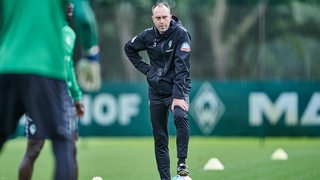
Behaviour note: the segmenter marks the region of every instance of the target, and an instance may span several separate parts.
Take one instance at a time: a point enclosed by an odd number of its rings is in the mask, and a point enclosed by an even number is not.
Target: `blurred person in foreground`
[[[186,161],[188,151],[189,137],[189,123],[187,115],[189,107],[189,93],[191,88],[190,83],[190,61],[189,63],[191,37],[178,18],[172,15],[168,4],[164,2],[158,2],[152,8],[152,18],[154,26],[143,31],[126,43],[124,50],[127,56],[132,63],[139,71],[147,76],[147,81],[149,85],[149,91],[148,95],[151,121],[154,139],[154,145],[157,165],[161,180],[170,180],[170,161],[168,145],[168,115],[170,109],[173,114],[176,131],[177,159],[177,174],[181,176],[187,176],[189,173]],[[150,64],[143,60],[138,52],[146,50],[150,60]]]
[[[79,85],[83,90],[87,92],[91,92],[99,90],[101,86],[101,80],[100,57],[100,52],[98,31],[98,27],[95,15],[93,11],[89,0],[74,0],[74,21],[75,29],[80,40],[81,54],[81,58],[76,64],[76,71]]]
[[[74,142],[72,145],[73,150],[74,176],[74,180],[78,179],[78,166],[76,154],[77,154],[76,143],[77,138],[78,140],[78,118],[83,117],[84,113],[84,107],[81,101],[82,93],[77,83],[77,82],[74,70],[74,65],[72,57],[73,53],[75,40],[76,36],[75,33],[71,27],[66,25],[62,28],[63,34],[63,39],[65,51],[66,54],[64,58],[66,65],[67,76],[66,80],[70,96],[65,101],[65,106],[67,106],[68,110],[67,116],[74,135]],[[37,132],[38,127],[33,123],[34,121],[29,117],[27,112],[26,119],[26,123],[25,132],[28,139],[26,152],[20,164],[19,171],[19,180],[30,180],[33,172],[34,164],[46,140],[41,138]],[[69,3],[67,7],[67,19],[69,23],[72,16],[73,4]]]
[[[65,100],[69,98],[66,82],[65,56],[65,52],[63,44],[63,34],[61,29],[65,24],[65,8],[68,3],[68,0],[30,0],[26,1],[16,0],[0,0],[0,125],[0,151],[5,143],[15,132],[17,128],[19,119],[26,111],[37,127],[36,132],[40,134],[39,138],[43,139],[47,138],[51,139],[55,160],[54,179],[59,180],[70,180],[74,178],[73,151],[73,135],[67,115],[69,107],[65,106]]]

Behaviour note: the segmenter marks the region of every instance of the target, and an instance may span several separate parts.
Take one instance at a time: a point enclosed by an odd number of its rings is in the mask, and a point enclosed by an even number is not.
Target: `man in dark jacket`
[[[149,86],[149,103],[151,120],[153,132],[156,160],[161,180],[170,180],[170,162],[168,144],[168,118],[169,108],[172,112],[177,133],[176,141],[177,145],[177,151],[178,163],[177,174],[181,176],[187,176],[189,173],[186,163],[189,139],[189,123],[187,113],[189,108],[190,76],[190,64],[189,60],[190,54],[190,44],[191,38],[188,32],[182,25],[179,19],[171,14],[169,5],[163,2],[155,4],[152,8],[152,19],[154,23],[154,27],[145,30],[141,32],[131,40],[127,42],[124,48],[126,55],[135,67],[141,72],[146,75]],[[150,60],[150,64],[143,60],[138,52],[146,50]]]

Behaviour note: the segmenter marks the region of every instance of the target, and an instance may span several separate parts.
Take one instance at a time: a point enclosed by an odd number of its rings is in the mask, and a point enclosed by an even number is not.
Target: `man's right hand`
[[[80,100],[76,101],[74,103],[76,109],[76,113],[78,117],[82,118],[84,115],[85,111],[84,106]]]

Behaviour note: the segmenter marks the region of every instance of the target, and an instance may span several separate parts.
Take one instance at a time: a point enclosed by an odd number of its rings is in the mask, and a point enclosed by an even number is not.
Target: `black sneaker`
[[[177,169],[177,174],[181,176],[188,176],[189,172],[188,170],[188,166],[185,164],[181,163],[181,165],[180,163]]]

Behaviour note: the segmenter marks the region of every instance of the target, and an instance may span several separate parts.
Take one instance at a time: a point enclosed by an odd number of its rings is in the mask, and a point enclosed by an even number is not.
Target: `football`
[[[192,178],[188,176],[182,176],[176,175],[178,176],[173,177],[172,180],[192,180]]]
[[[101,177],[97,176],[96,176],[91,179],[93,180],[103,180]]]

